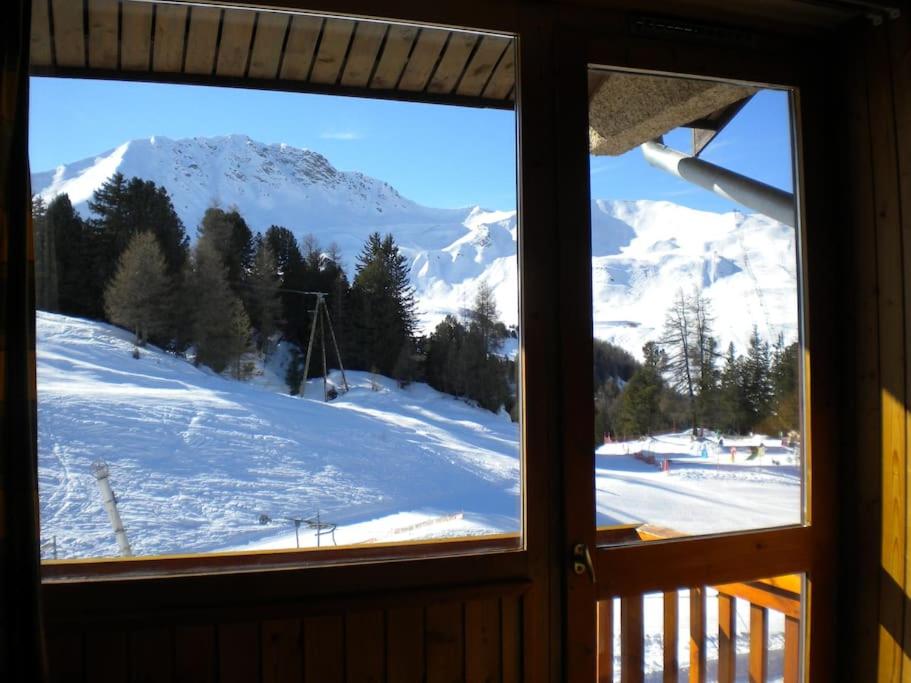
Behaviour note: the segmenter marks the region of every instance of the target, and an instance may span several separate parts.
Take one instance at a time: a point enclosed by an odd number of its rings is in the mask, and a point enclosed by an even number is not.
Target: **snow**
[[[421,332],[429,332],[446,314],[457,314],[470,305],[482,280],[493,287],[503,321],[509,326],[518,323],[517,220],[516,210],[489,210],[477,206],[458,209],[426,208],[400,195],[389,183],[359,173],[339,171],[321,154],[283,144],[265,145],[242,135],[174,140],[162,136],[130,141],[100,155],[32,175],[32,187],[45,200],[66,191],[78,210],[87,217],[90,194],[115,172],[146,178],[166,187],[191,238],[207,206],[238,207],[254,231],[265,231],[272,223],[290,228],[298,238],[312,232],[324,246],[336,241],[342,252],[349,278],[366,237],[373,231],[392,232],[410,264],[410,279],[415,288]],[[592,264],[595,336],[618,344],[639,358],[643,343],[659,337],[665,313],[678,288],[701,287],[709,299],[722,351],[730,341],[743,353],[754,323],[763,337],[773,342],[781,332],[788,344],[798,338],[797,257],[794,230],[763,216],[734,211],[722,214],[699,211],[660,201],[611,201],[600,199],[592,201]]]

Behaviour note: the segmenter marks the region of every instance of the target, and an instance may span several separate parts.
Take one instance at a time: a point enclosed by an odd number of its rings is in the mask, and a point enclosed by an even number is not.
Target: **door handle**
[[[591,579],[592,583],[597,583],[596,574],[591,555],[587,545],[583,543],[579,543],[574,546],[573,551],[573,570],[576,575],[581,575],[587,571]]]

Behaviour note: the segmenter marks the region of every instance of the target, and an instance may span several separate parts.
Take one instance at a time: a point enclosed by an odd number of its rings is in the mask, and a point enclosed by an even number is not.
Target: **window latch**
[[[597,582],[596,575],[590,552],[587,545],[583,543],[579,543],[574,546],[573,551],[573,570],[576,575],[581,575],[588,572],[593,584]]]

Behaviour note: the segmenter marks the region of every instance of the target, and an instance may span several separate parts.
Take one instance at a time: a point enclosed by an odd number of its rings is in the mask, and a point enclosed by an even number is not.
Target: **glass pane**
[[[594,352],[597,523],[603,544],[801,524],[803,518],[803,490],[799,230],[796,219],[791,97],[789,91],[749,85],[594,69],[589,70]]]
[[[507,37],[261,12],[257,26],[289,32],[281,73],[325,91],[327,82],[350,94],[357,84],[391,100],[180,85],[37,78],[32,80],[31,133],[36,251],[40,505],[43,559],[336,547],[498,535],[494,548],[520,544],[520,452],[517,397],[518,316],[515,114],[512,99],[513,41]],[[319,51],[310,70],[301,67],[310,21]],[[416,40],[423,56],[435,69],[406,61]],[[219,13],[192,12],[193,21],[218,21]],[[340,60],[329,74],[333,45]]]
[[[800,662],[804,639],[803,618],[803,575],[790,575],[778,577],[604,600],[597,603],[598,645],[598,681],[634,680],[683,682],[695,680],[766,681],[773,683],[797,683],[801,679]]]

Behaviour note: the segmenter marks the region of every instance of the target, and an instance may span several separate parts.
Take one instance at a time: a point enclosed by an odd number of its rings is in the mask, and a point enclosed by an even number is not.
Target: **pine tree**
[[[56,195],[48,204],[45,219],[49,239],[53,241],[58,292],[58,311],[83,317],[100,318],[104,315],[103,307],[104,277],[100,272],[96,238],[91,225],[86,224],[73,207],[67,194]],[[112,266],[116,268],[116,256]]]
[[[764,419],[770,415],[773,395],[773,389],[771,377],[771,357],[768,343],[762,340],[755,325],[750,337],[746,356],[743,362],[743,390],[744,402],[747,413],[748,425],[751,429],[757,427]]]
[[[243,295],[245,282],[253,265],[254,248],[252,232],[236,208],[226,212],[219,208],[211,207],[205,212],[198,231],[198,243],[207,242],[218,254],[227,271],[228,282],[236,294]]]
[[[623,389],[619,402],[616,421],[617,429],[622,436],[645,435],[653,433],[661,423],[660,399],[664,387],[662,375],[666,368],[667,358],[659,346],[653,342],[647,342],[643,347],[644,362]]]
[[[105,311],[109,320],[134,332],[136,345],[143,345],[151,335],[166,331],[168,327],[167,307],[170,285],[164,257],[155,237],[149,231],[134,236],[120,257],[117,270],[105,291],[104,298]]]
[[[352,286],[353,322],[353,354],[354,366],[364,369],[376,368],[381,374],[390,375],[403,346],[410,344],[416,322],[414,307],[413,290],[408,280],[408,272],[405,258],[400,252],[391,234],[382,239],[379,233],[373,233],[368,239],[358,259],[355,278]]]
[[[237,367],[240,357],[248,349],[250,337],[250,323],[240,299],[233,292],[228,281],[228,270],[222,261],[219,253],[210,240],[200,240],[196,246],[192,290],[194,304],[193,339],[196,349],[196,362],[204,364],[220,373],[230,366]]]
[[[274,255],[267,241],[260,239],[258,245],[252,269],[248,279],[247,298],[247,310],[252,324],[259,332],[260,348],[264,348],[268,340],[276,330],[282,310],[281,300],[279,296],[279,277]]]
[[[36,305],[37,309],[45,311],[59,311],[58,294],[59,290],[58,275],[58,267],[54,232],[50,228],[47,219],[47,208],[41,196],[35,196],[32,203],[32,223],[34,236]]]
[[[672,305],[666,315],[663,335],[660,342],[666,350],[668,360],[667,371],[671,378],[671,386],[686,396],[690,407],[692,431],[696,434],[698,423],[696,399],[698,377],[693,364],[694,358],[694,324],[691,313],[693,304],[681,288],[676,294]]]

